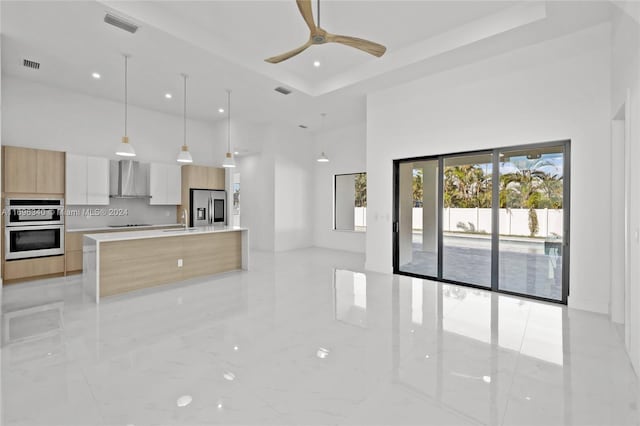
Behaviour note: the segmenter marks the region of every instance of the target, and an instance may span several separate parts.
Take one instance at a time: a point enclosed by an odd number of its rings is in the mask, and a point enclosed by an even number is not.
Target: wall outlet
[[[183,259],[178,259],[177,264],[178,267],[182,267],[183,265]]]

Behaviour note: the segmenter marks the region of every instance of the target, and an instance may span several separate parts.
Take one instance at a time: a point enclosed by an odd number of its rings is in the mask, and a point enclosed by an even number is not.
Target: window
[[[366,191],[366,173],[354,173],[348,174],[334,175],[334,229],[344,231],[353,231],[364,232],[366,229],[366,206],[367,202]]]

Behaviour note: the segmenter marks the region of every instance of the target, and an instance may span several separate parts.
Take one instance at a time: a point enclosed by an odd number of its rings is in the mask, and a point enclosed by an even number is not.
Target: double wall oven
[[[64,255],[64,199],[38,199],[8,198],[5,202],[5,259],[10,260],[59,255]]]

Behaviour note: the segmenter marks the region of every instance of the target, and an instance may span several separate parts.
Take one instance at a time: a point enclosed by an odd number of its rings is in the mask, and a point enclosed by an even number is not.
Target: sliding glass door
[[[398,165],[398,181],[399,187],[398,200],[398,235],[399,243],[397,252],[399,269],[405,272],[436,278],[438,274],[438,214],[439,210],[438,199],[438,176],[439,164],[438,160],[426,160],[428,161],[405,162]]]
[[[492,199],[492,153],[448,157],[444,158],[442,228],[443,254],[442,279],[472,284],[484,287],[491,287],[492,247],[492,219],[491,215]]]
[[[394,272],[566,303],[568,293],[569,141],[550,143],[394,161]]]
[[[500,208],[499,213],[500,228],[499,243],[499,288],[511,292],[549,299],[560,300],[562,295],[564,228],[564,145],[532,149],[500,150],[499,155]]]

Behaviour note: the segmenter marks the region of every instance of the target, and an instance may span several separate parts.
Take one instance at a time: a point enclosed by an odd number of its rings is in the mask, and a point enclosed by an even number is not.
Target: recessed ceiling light
[[[316,67],[320,67],[321,64],[320,61],[317,60],[313,62],[313,66]]]
[[[318,358],[323,359],[327,358],[330,352],[328,349],[321,347],[319,348],[318,349],[316,355]]]
[[[234,151],[234,155],[239,155],[239,151]],[[235,345],[234,350],[238,350],[238,347],[236,346]]]
[[[166,99],[172,99],[172,94],[170,93],[166,93],[165,96]]]
[[[182,408],[188,406],[192,401],[192,397],[189,395],[184,395],[180,397],[179,397],[176,402],[177,406]]]
[[[226,111],[222,108],[219,108],[218,111],[219,113],[223,113]]]
[[[98,73],[97,72],[93,72],[92,75],[93,78],[96,79],[100,79],[101,77],[102,76]]]

